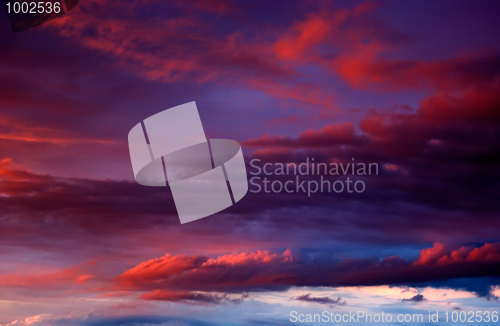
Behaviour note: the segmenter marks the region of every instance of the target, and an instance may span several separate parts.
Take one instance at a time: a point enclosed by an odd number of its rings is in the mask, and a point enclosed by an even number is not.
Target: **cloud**
[[[95,286],[106,282],[105,275],[101,272],[102,267],[91,261],[86,263],[77,265],[67,268],[59,268],[56,266],[49,266],[36,262],[20,264],[17,265],[17,270],[11,272],[7,271],[2,272],[0,276],[0,286],[4,289],[3,296],[13,298],[25,296],[52,298],[56,298],[82,295],[87,295]]]
[[[374,47],[366,52],[372,55],[365,54],[352,57],[346,56],[333,61],[333,65],[340,75],[344,77],[352,87],[363,89],[375,88],[380,90],[393,91],[404,89],[432,89],[436,88],[449,91],[466,88],[472,85],[478,85],[482,83],[494,81],[500,71],[500,57],[495,54],[484,53],[428,62],[420,60],[395,60],[389,61],[376,57],[381,48]]]
[[[259,138],[245,141],[244,145],[250,147],[275,147],[288,149],[292,148],[297,149],[318,148],[322,148],[326,146],[347,145],[351,145],[362,141],[361,137],[356,136],[354,127],[352,123],[347,122],[341,124],[335,123],[319,129],[310,129],[299,134],[298,138],[295,139],[290,137],[264,135]]]
[[[120,219],[122,227],[129,223],[134,223],[134,227],[145,226],[145,220],[138,221],[134,218],[141,213],[145,215],[152,214],[175,214],[175,209],[161,208],[163,202],[169,198],[170,194],[165,192],[152,192],[147,194],[151,188],[141,187],[132,182],[105,180],[105,181],[74,178],[61,178],[45,175],[36,174],[19,167],[9,159],[5,159],[0,162],[0,188],[3,216],[10,214],[15,214],[22,211],[18,218],[34,224],[45,221],[45,214],[49,212],[65,223],[95,230],[114,226],[116,221]],[[140,200],[141,196],[144,200],[148,196],[152,201],[148,207],[129,206],[134,201]],[[11,224],[12,227],[23,227],[18,224]],[[96,219],[88,220],[93,215]],[[126,223],[128,215],[130,220]]]
[[[304,295],[292,298],[295,300],[315,303],[333,305],[345,305],[346,303],[345,301],[341,301],[341,299],[339,296],[337,299],[333,299],[329,297],[311,297],[311,293],[309,293]]]
[[[346,286],[381,285],[386,284],[395,285],[414,284],[432,281],[471,277],[500,276],[496,271],[500,265],[500,259],[497,255],[500,251],[498,244],[486,244],[478,249],[488,251],[490,256],[477,256],[475,260],[454,262],[447,264],[419,264],[418,261],[427,261],[425,257],[429,251],[425,249],[417,261],[408,261],[397,256],[380,259],[374,258],[349,258],[341,260],[331,258],[318,261],[288,250],[281,253],[267,250],[233,255],[225,255],[216,258],[175,256],[167,255],[161,258],[147,261],[125,272],[116,278],[117,289],[126,290],[145,291],[150,293],[141,297],[147,299],[162,298],[174,300],[196,300],[196,296],[186,292],[172,293],[167,291],[195,291],[232,293],[285,290],[292,286]],[[315,298],[305,295],[298,300],[327,303],[325,298]],[[198,300],[216,300],[215,298],[202,296]]]
[[[133,287],[137,284],[140,284],[146,282],[154,282],[172,276],[181,274],[185,272],[193,270],[203,265],[203,263],[207,261],[207,258],[194,256],[188,257],[184,255],[176,256],[167,255],[163,257],[148,261],[140,264],[124,273],[118,278],[118,282],[127,287]]]
[[[442,243],[434,243],[433,247],[421,250],[420,255],[418,261],[414,264],[425,265],[429,265],[433,264],[440,259],[447,253],[447,249],[445,247]]]
[[[145,293],[140,296],[140,299],[156,301],[164,301],[206,305],[216,304],[220,304],[224,302],[230,302],[236,304],[240,303],[245,300],[249,296],[245,294],[241,296],[236,298],[232,298],[225,294],[221,295],[217,294],[195,292],[189,291],[180,291],[158,290],[154,290],[149,292]]]
[[[25,124],[25,122],[15,118],[9,117],[0,117],[0,125],[2,128],[2,132],[0,132],[0,139],[5,140],[9,140],[25,142],[42,143],[49,143],[59,145],[65,145],[77,143],[94,143],[111,145],[115,143],[111,140],[90,138],[83,136],[64,130],[40,126],[39,124],[30,126]]]
[[[435,242],[434,247],[422,250],[419,259],[415,264],[416,265],[450,264],[457,262],[470,261],[495,261],[500,260],[500,243],[486,243],[483,247],[475,248],[468,245],[452,251],[447,250],[443,244]]]
[[[403,302],[421,302],[426,300],[422,294],[418,294],[412,297],[413,298],[406,299],[402,299]]]
[[[34,316],[28,317],[23,320],[16,320],[12,322],[5,325],[6,326],[27,326],[31,325],[36,326],[42,326],[49,325],[52,320],[52,315],[48,314],[40,314]]]

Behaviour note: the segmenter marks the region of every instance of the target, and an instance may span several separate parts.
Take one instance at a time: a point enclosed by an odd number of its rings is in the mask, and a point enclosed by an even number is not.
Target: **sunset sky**
[[[0,15],[0,325],[32,326],[183,325],[291,325],[290,312],[310,313],[358,311],[426,314],[430,311],[500,311],[500,3],[492,0],[354,1],[140,1],[81,0],[72,11],[44,25],[13,34],[4,8]],[[373,162],[379,165],[379,174],[360,177],[366,185],[364,193],[248,193],[240,202],[217,214],[181,226],[169,188],[145,187],[134,182],[127,141],[128,131],[139,122],[160,111],[195,100],[207,138],[234,139],[241,144],[249,172],[252,158],[265,163],[300,163],[309,158],[328,163]]]

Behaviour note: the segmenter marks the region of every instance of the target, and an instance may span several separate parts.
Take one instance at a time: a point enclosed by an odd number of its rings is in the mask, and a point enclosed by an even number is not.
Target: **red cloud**
[[[432,248],[423,250],[418,260],[413,262],[402,259],[397,256],[381,259],[345,259],[340,261],[333,259],[317,262],[287,250],[282,253],[267,251],[227,255],[212,259],[204,257],[169,256],[145,262],[122,274],[116,279],[118,288],[125,290],[149,291],[140,298],[151,300],[181,301],[185,300],[200,301],[211,301],[217,299],[211,295],[199,297],[191,291],[214,292],[235,292],[258,291],[265,289],[277,290],[293,286],[347,286],[414,283],[474,276],[497,276],[500,265],[500,242],[473,249],[471,247],[466,259],[441,262],[447,255],[443,245],[437,244]]]
[[[79,266],[77,266],[63,270],[52,272],[45,272],[41,271],[33,273],[24,273],[6,274],[0,275],[0,285],[5,288],[10,287],[33,289],[47,289],[54,290],[58,289],[60,290],[72,285],[82,285],[86,284],[88,280],[92,279],[95,276],[92,274],[90,264]]]
[[[337,14],[331,19],[325,15],[317,14],[311,14],[302,22],[296,24],[293,28],[293,30],[288,32],[282,39],[277,41],[274,45],[274,49],[279,59],[298,59],[303,53],[303,52],[324,41],[325,37],[332,32],[334,26],[344,21],[347,17],[347,11],[342,12]]]
[[[442,258],[448,251],[443,244],[439,243],[435,243],[433,247],[425,249],[422,250],[419,257],[417,262],[414,262],[415,265],[431,265],[433,264]]]
[[[500,261],[500,243],[487,243],[483,246],[478,248],[470,247],[462,247],[456,250],[451,251],[447,250],[443,244],[436,242],[432,248],[422,250],[418,261],[414,262],[414,265],[432,265],[436,264],[438,265],[451,264],[461,262],[494,261]]]
[[[362,37],[367,35],[368,31],[361,28],[358,19],[362,15],[372,12],[377,6],[374,2],[365,2],[352,9],[340,9],[322,8],[316,12],[311,13],[307,15],[304,20],[295,22],[288,30],[287,32],[276,41],[273,47],[279,59],[294,60],[314,59],[316,62],[318,59],[318,52],[313,52],[315,46],[327,43],[348,46],[355,42],[361,41]],[[354,27],[346,28],[348,22],[355,23]]]
[[[457,121],[465,123],[498,122],[500,119],[500,113],[496,108],[500,103],[500,80],[498,81],[484,85],[471,87],[462,92],[459,96],[452,96],[445,93],[438,93],[430,96],[421,101],[420,107],[418,114],[424,123],[439,124],[453,123]]]
[[[118,277],[117,281],[124,286],[128,287],[143,283],[156,282],[163,279],[189,271],[201,266],[208,258],[193,256],[189,257],[184,255],[176,256],[167,255],[163,257],[145,262],[129,270]]]
[[[274,147],[297,148],[311,148],[329,146],[334,146],[340,144],[355,144],[360,138],[356,136],[353,124],[349,122],[340,124],[335,123],[316,130],[312,129],[309,129],[299,134],[298,140],[290,137],[264,135],[259,138],[246,140],[244,145],[251,147]]]
[[[0,127],[2,130],[0,133],[0,139],[6,140],[37,143],[49,143],[59,145],[63,145],[83,143],[113,144],[114,142],[110,140],[85,137],[65,130],[41,126],[40,124],[36,125],[29,125],[26,122],[14,117],[0,116]]]
[[[362,45],[353,53],[347,53],[333,60],[330,64],[332,68],[348,81],[352,87],[363,89],[372,88],[391,91],[407,88],[420,89],[431,89],[436,88],[448,91],[460,89],[487,81],[493,81],[500,71],[500,58],[495,55],[481,54],[453,58],[428,62],[416,60],[396,60],[390,61],[379,58],[378,54],[384,50],[383,45],[376,44]]]

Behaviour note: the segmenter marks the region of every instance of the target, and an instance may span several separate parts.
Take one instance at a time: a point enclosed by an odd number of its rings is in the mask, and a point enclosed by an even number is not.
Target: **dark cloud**
[[[245,300],[248,296],[246,293],[241,296],[236,298],[231,298],[226,294],[221,295],[215,294],[206,293],[188,292],[179,292],[164,290],[155,290],[141,295],[140,298],[146,300],[163,301],[176,302],[196,304],[206,305],[215,304],[220,304],[224,302],[228,302],[238,304]]]
[[[295,300],[314,303],[332,305],[346,305],[346,301],[342,301],[340,297],[336,298],[338,299],[333,299],[329,297],[311,297],[311,293],[309,293],[304,295],[292,298]]]
[[[402,299],[403,302],[421,302],[426,300],[422,294],[418,294],[408,299]]]
[[[5,195],[0,198],[2,215],[4,218],[10,214],[16,214],[19,219],[36,223],[47,222],[46,218],[49,213],[60,222],[97,231],[112,227],[114,231],[129,227],[148,227],[147,216],[156,215],[162,215],[165,219],[172,218],[176,215],[175,206],[163,204],[172,199],[168,188],[158,189],[140,186],[134,182],[106,180],[95,180],[72,178],[61,178],[36,174],[23,170],[12,170],[8,168],[2,170],[0,181],[1,192]],[[143,216],[143,221],[137,220],[137,216]],[[120,228],[116,227],[119,220]],[[9,160],[2,163],[9,164]]]

